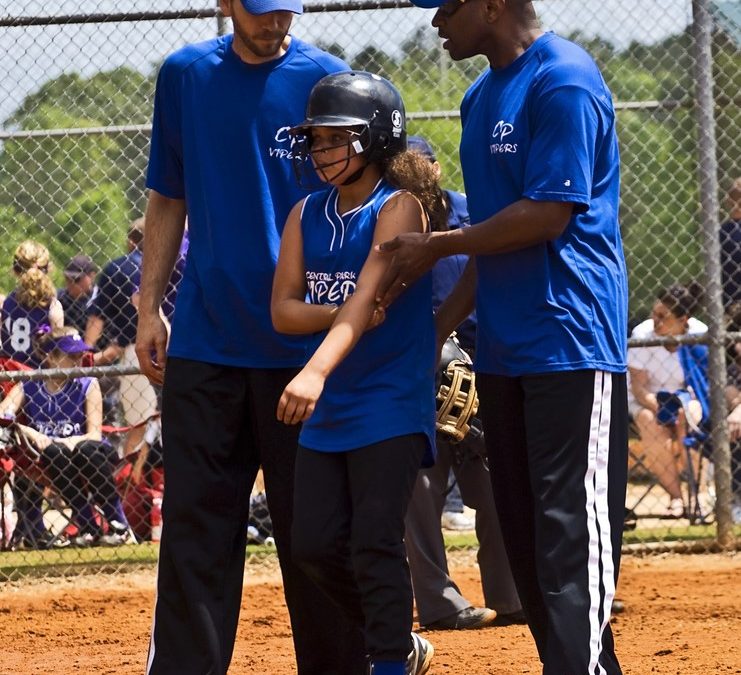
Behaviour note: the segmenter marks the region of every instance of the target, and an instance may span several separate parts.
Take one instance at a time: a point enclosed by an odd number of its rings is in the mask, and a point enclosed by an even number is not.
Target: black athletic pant
[[[404,517],[427,443],[422,433],[397,437],[355,450],[337,453],[319,452],[300,447],[296,464],[296,485],[292,537],[294,558],[341,609],[353,625],[365,631],[366,647],[371,660],[392,661],[406,660],[411,648],[410,638],[413,600],[411,583],[404,545]]]
[[[163,396],[163,442],[165,485],[155,616],[147,670],[150,675],[222,675],[227,672],[232,655],[241,601],[250,492],[258,469],[262,465],[293,634],[299,675],[359,675],[364,672],[364,646],[359,631],[350,632],[337,609],[291,560],[290,525],[293,503],[293,478],[298,429],[276,421],[276,408],[282,390],[295,374],[293,369],[245,369],[172,358],[168,359]],[[249,672],[247,665],[235,665],[236,672]]]
[[[53,486],[73,509],[78,520],[84,531],[95,532],[99,529],[94,522],[80,522],[81,511],[88,502],[87,496],[89,490],[94,501],[102,510],[106,519],[120,519],[120,498],[116,488],[114,472],[118,457],[113,447],[101,441],[88,441],[79,442],[73,450],[62,444],[54,443],[50,445],[43,451],[42,460],[46,472]]]
[[[546,675],[618,675],[621,671],[615,654],[609,619],[619,568],[627,475],[627,392],[625,375],[586,370],[517,377],[479,374],[477,381],[496,504],[515,581]]]

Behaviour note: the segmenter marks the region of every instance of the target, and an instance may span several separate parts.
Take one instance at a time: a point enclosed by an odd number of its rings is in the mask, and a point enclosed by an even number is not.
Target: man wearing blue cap
[[[505,550],[489,478],[483,435],[477,423],[460,442],[439,431],[436,438],[437,455],[434,466],[419,471],[405,519],[405,541],[419,623],[427,629],[471,629],[525,622]],[[473,607],[449,575],[444,543],[440,525],[451,470],[459,486],[463,503],[476,510],[475,529],[479,542],[478,561],[486,607]],[[464,254],[438,259],[432,270],[433,306],[436,310],[455,286],[469,259]],[[444,188],[443,193],[448,215],[445,230],[470,226],[466,195]],[[461,347],[470,357],[475,354],[476,318],[475,311],[459,325],[456,334]],[[429,142],[421,136],[408,136],[408,147],[427,158],[441,175],[441,167]]]
[[[437,8],[432,21],[454,61],[483,54],[491,65],[467,91],[461,105],[462,133],[460,155],[472,226],[451,231],[403,235],[379,247],[394,259],[378,296],[382,307],[440,258],[458,254],[474,256],[459,283],[437,314],[438,339],[444,339],[475,305],[478,321],[475,369],[495,500],[517,589],[547,675],[620,674],[609,623],[619,566],[627,471],[627,390],[626,385],[627,283],[618,218],[619,162],[612,97],[594,61],[578,46],[540,28],[530,0],[412,0],[420,6]]]
[[[140,289],[137,353],[142,370],[155,384],[163,381],[163,451],[166,478],[156,604],[147,670],[150,675],[224,675],[232,656],[241,600],[250,491],[260,465],[263,469],[300,675],[357,675],[364,670],[363,636],[346,632],[337,609],[292,562],[290,544],[294,461],[299,430],[276,421],[275,414],[281,391],[305,362],[305,339],[275,334],[270,317],[270,292],[281,232],[291,206],[308,194],[293,181],[290,128],[304,119],[309,90],[326,74],[349,69],[342,61],[288,34],[293,16],[302,12],[301,0],[220,0],[220,11],[232,20],[234,33],[180,49],[165,60],[158,75],[147,186],[151,191],[146,215],[147,231]],[[187,214],[190,243],[174,313],[170,344],[159,310],[181,243]]]

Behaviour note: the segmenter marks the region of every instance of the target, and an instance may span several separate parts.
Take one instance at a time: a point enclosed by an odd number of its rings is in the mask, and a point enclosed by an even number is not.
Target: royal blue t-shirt
[[[435,426],[434,373],[434,331],[430,275],[427,274],[409,288],[388,308],[385,321],[379,326],[363,334],[357,344],[328,378],[312,415],[302,426],[299,443],[310,449],[331,452],[352,450],[398,436],[419,433],[425,434],[429,442],[425,465],[432,464]],[[371,248],[378,214],[384,205],[398,190],[381,180],[363,204],[340,216],[337,207],[337,191],[333,189],[309,196],[304,203],[301,216],[301,227],[308,303],[341,305],[354,291],[358,277]],[[328,332],[324,331],[312,336],[312,352],[320,345]]]
[[[461,105],[462,133],[460,156],[472,224],[479,223],[520,199],[574,203],[574,213],[563,234],[554,240],[509,253],[477,257],[478,282],[477,299],[478,328],[476,370],[509,376],[590,368],[623,373],[626,367],[627,279],[618,219],[619,159],[612,97],[594,61],[580,47],[551,33],[545,33],[508,67],[484,72],[467,92]]]
[[[342,61],[294,37],[284,57],[258,65],[245,64],[232,49],[232,35],[183,48],[166,59],[159,73],[155,98],[152,139],[147,185],[166,197],[186,200],[190,243],[176,304],[169,355],[203,361],[243,367],[293,367],[305,363],[306,338],[276,334],[270,318],[270,296],[282,229],[291,207],[308,193],[296,184],[292,171],[291,140],[286,130],[304,120],[307,99],[312,86],[326,74],[349,69]]]

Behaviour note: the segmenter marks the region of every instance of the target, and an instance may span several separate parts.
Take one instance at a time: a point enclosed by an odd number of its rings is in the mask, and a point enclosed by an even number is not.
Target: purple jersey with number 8
[[[34,350],[34,335],[41,325],[49,323],[49,308],[27,308],[18,302],[14,290],[5,300],[2,306],[2,326],[0,330],[0,336],[3,356],[33,367],[38,367],[40,361]]]

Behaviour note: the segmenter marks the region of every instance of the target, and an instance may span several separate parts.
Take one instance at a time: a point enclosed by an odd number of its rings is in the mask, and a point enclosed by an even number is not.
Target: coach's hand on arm
[[[558,238],[563,232],[572,216],[573,204],[566,202],[535,201],[530,199],[521,199],[478,224],[468,227],[441,232],[401,235],[376,247],[379,252],[392,258],[390,266],[380,286],[377,301],[383,307],[388,307],[405,288],[433,267],[438,259],[456,254],[475,255],[490,255],[518,250]]]
[[[168,332],[161,315],[160,308],[165,289],[172,273],[182,240],[184,229],[186,210],[184,199],[171,199],[151,190],[146,213],[146,229],[141,278],[136,345],[136,352],[142,372],[153,384],[163,384]]]

